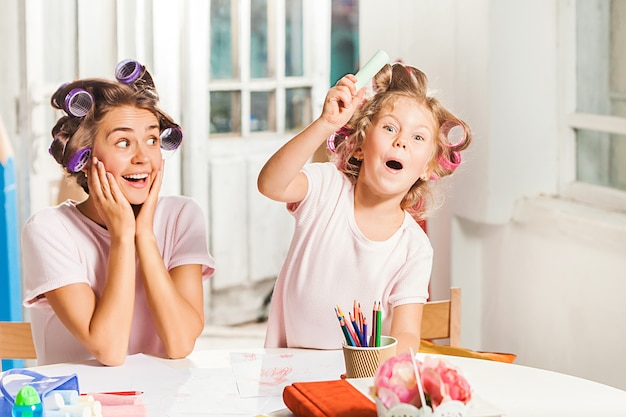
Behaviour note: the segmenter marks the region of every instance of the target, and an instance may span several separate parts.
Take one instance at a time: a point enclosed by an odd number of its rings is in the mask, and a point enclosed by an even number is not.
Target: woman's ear
[[[363,153],[361,148],[357,148],[354,152],[352,156],[358,160],[362,160],[363,158]]]

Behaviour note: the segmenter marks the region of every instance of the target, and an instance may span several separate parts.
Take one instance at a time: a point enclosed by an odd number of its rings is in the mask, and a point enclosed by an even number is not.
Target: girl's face
[[[363,160],[357,182],[364,184],[373,192],[381,196],[392,196],[402,199],[417,180],[421,177],[429,178],[428,165],[435,153],[435,121],[431,113],[413,99],[401,97],[392,105],[382,109],[375,117],[366,131],[365,139],[360,152],[354,154]]]
[[[159,138],[160,134],[158,119],[150,111],[129,106],[125,106],[114,109],[107,113],[101,122],[94,144],[92,154],[102,162],[107,172],[111,173],[130,204],[136,205],[141,204],[146,200],[151,186],[162,164],[162,157]]]

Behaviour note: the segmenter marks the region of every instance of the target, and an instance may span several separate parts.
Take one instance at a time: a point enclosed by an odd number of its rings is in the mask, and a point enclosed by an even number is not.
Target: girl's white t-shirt
[[[98,299],[103,289],[110,245],[110,236],[108,231],[85,216],[76,207],[76,202],[69,200],[57,206],[44,209],[34,214],[27,222],[22,231],[22,250],[25,293],[23,305],[30,308],[32,329],[39,365],[91,359],[94,358],[60,321],[44,296],[46,292],[75,283],[86,283],[92,288]],[[205,217],[199,205],[191,198],[179,196],[168,196],[159,198],[154,216],[154,232],[166,269],[188,264],[202,264],[202,279],[207,280],[214,272],[214,260],[208,252]],[[148,307],[139,267],[137,263],[135,308],[128,350],[128,354],[143,353],[164,357],[165,349],[156,331]]]
[[[331,162],[307,164],[303,169],[308,178],[309,188],[306,197],[298,204],[288,204],[287,208],[295,219],[295,230],[286,259],[275,284],[270,309],[265,347],[294,347],[324,349],[340,349],[345,339],[334,310],[339,305],[347,318],[355,300],[359,303],[371,329],[373,302],[381,300],[383,312],[382,334],[389,335],[392,309],[397,306],[410,303],[425,303],[428,298],[428,287],[431,273],[433,250],[427,235],[415,220],[406,212],[404,222],[394,235],[384,241],[370,241],[360,232],[354,217],[354,186]]]

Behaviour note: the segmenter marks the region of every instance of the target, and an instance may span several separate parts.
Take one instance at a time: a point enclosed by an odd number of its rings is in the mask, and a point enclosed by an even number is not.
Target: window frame
[[[560,45],[558,58],[561,76],[559,86],[560,107],[559,174],[559,195],[563,198],[608,210],[626,211],[626,192],[618,189],[577,181],[577,161],[576,129],[583,129],[609,133],[626,135],[626,118],[596,114],[577,112],[577,82],[576,78],[577,38],[577,23],[576,0],[561,0],[559,4],[559,35]]]

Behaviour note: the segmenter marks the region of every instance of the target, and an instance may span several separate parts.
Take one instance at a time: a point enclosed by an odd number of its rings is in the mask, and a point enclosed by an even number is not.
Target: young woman
[[[58,206],[41,210],[29,219],[22,232],[22,251],[24,258],[25,306],[32,308],[31,317],[33,333],[39,364],[82,360],[94,358],[106,365],[122,365],[127,354],[142,353],[171,358],[182,358],[190,353],[204,326],[202,282],[213,274],[214,262],[207,249],[205,217],[197,203],[189,198],[180,196],[159,197],[163,176],[162,149],[174,150],[182,141],[182,132],[169,116],[158,108],[158,96],[149,73],[136,61],[123,61],[117,66],[116,81],[97,79],[82,79],[61,86],[52,97],[52,106],[67,113],[58,120],[52,131],[53,141],[49,152],[64,169],[88,194],[86,200],[79,202],[69,200]]]

